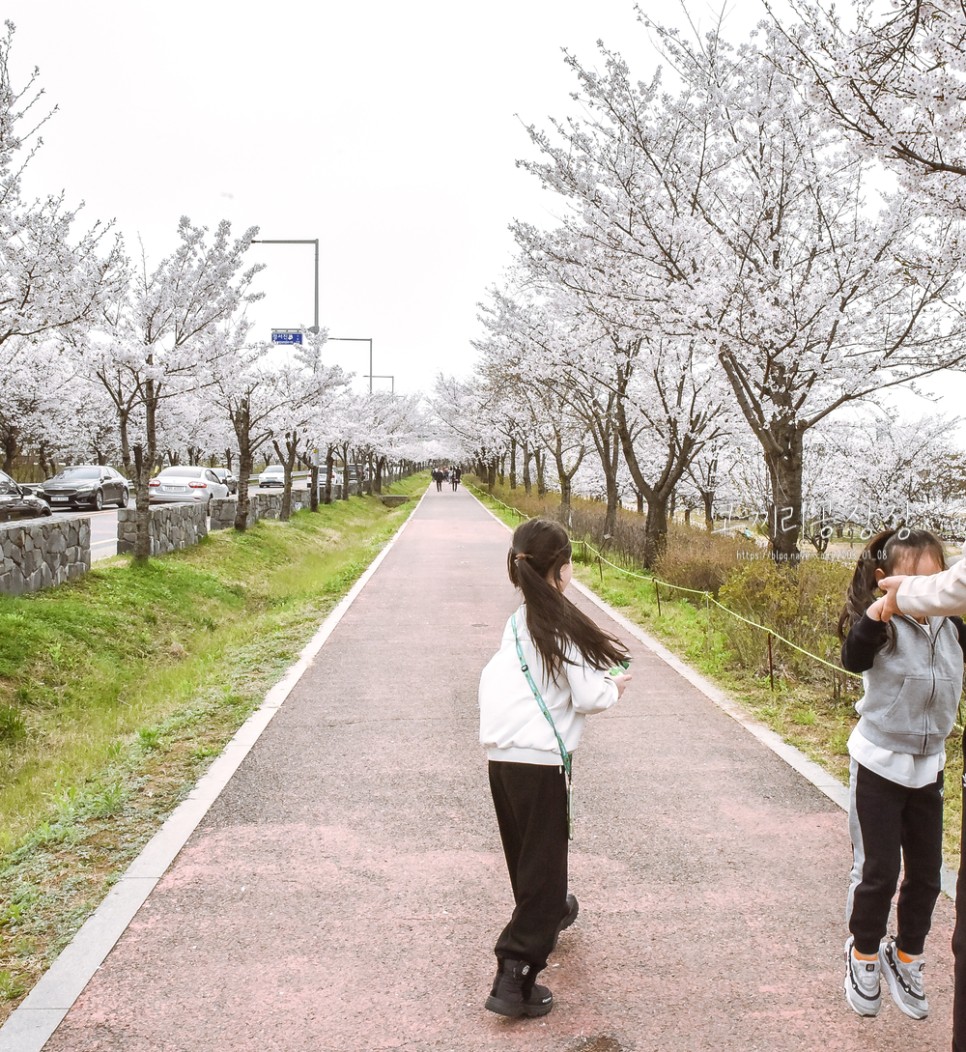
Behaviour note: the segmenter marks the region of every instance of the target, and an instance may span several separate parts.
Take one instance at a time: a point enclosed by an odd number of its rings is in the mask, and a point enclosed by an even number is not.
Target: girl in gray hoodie
[[[941,885],[944,743],[954,724],[962,689],[966,632],[960,618],[898,616],[887,622],[882,620],[875,597],[880,581],[895,574],[936,574],[944,569],[943,545],[931,532],[904,529],[885,531],[872,538],[858,560],[838,629],[844,640],[841,659],[846,670],[863,673],[864,693],[856,707],[860,719],[848,741],[850,757],[850,833],[854,851],[846,914],[851,937],[847,940],[844,989],[847,1002],[859,1015],[874,1016],[881,1005],[880,978],[884,976],[897,1007],[915,1019],[929,1014],[923,986],[924,944]],[[905,867],[897,908],[897,936],[883,941],[902,861]]]

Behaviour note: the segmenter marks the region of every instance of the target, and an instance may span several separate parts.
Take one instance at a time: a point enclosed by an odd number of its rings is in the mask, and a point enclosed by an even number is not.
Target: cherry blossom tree
[[[250,288],[260,266],[245,267],[244,256],[257,230],[251,227],[240,238],[232,239],[230,223],[223,220],[209,238],[208,228],[195,226],[184,216],[178,225],[178,244],[174,252],[150,269],[144,251],[138,267],[129,266],[122,301],[104,320],[113,326],[108,334],[111,365],[103,371],[111,381],[119,370],[124,390],[136,392],[135,403],[143,413],[143,429],[132,442],[133,464],[138,516],[134,558],[144,560],[150,555],[148,484],[158,460],[159,415],[168,403],[213,382],[210,375],[226,350],[222,325],[242,312],[245,304],[259,298]]]
[[[716,33],[693,44],[642,14],[642,19],[657,34],[684,87],[676,93],[662,91],[660,77],[638,84],[621,58],[606,51],[604,74],[570,61],[581,82],[582,116],[554,124],[553,135],[531,129],[543,159],[526,165],[570,203],[583,231],[611,255],[625,256],[631,275],[648,278],[638,293],[647,298],[663,275],[662,308],[670,330],[710,348],[763,452],[770,479],[769,532],[776,559],[797,559],[801,524],[804,435],[846,404],[966,360],[960,302],[958,233],[953,222],[925,215],[909,195],[879,193],[869,185],[869,164],[812,104],[802,86],[767,59],[768,41],[732,48]],[[635,293],[627,281],[613,289],[615,298]]]
[[[873,0],[854,0],[844,14],[809,0],[791,0],[791,7],[800,20],[796,26],[776,14],[770,0],[764,0],[781,40],[788,46],[783,58],[806,79],[823,110],[862,148],[888,166],[897,175],[904,190],[942,213],[966,214],[966,4],[961,0],[892,0],[886,7]]]

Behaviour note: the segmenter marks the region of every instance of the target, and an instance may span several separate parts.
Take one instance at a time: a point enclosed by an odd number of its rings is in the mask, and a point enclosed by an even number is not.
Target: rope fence
[[[773,640],[778,640],[805,657],[826,667],[838,674],[861,680],[861,674],[851,672],[803,648],[767,626],[758,623],[726,607],[710,592],[689,588],[659,579],[652,574],[639,573],[614,563],[586,540],[578,538],[573,542],[583,545],[585,551],[593,553],[593,559],[597,563],[603,580],[603,564],[625,576],[653,584],[659,616],[663,616],[661,608],[661,587],[702,598],[710,617],[710,607],[714,606],[729,616],[765,634],[767,638],[768,660],[771,689],[775,688]],[[469,484],[469,488],[479,497],[483,497],[525,520],[530,516]]]

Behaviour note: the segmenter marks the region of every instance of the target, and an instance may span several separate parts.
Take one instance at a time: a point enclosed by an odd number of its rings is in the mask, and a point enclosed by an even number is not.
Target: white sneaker
[[[856,959],[853,953],[854,938],[850,936],[845,944],[846,970],[844,989],[846,999],[851,1008],[861,1016],[875,1016],[879,1011],[881,1004],[880,973],[880,960],[868,961]]]
[[[895,939],[890,937],[879,949],[879,962],[894,1001],[901,1011],[912,1018],[921,1019],[928,1015],[929,1005],[924,993],[923,976],[925,961],[922,955],[908,963],[902,962],[898,955]]]

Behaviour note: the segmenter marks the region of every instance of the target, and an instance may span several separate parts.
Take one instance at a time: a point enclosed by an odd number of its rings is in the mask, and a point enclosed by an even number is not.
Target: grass
[[[27,597],[0,597],[0,1021],[26,993],[128,865],[294,659],[320,623],[411,512],[413,504],[390,510],[376,498],[354,498],[295,515],[288,524],[265,520],[246,533],[215,532],[198,545],[139,566],[122,556],[108,561],[75,582]],[[414,495],[426,488],[425,474],[394,484],[389,491]]]
[[[721,626],[725,613],[662,594],[659,609],[653,584],[627,575],[604,564],[580,564],[582,547],[577,545],[575,551],[575,577],[724,690],[747,711],[844,783],[848,785],[849,759],[846,742],[857,719],[853,708],[860,694],[858,681],[849,680],[844,694],[837,695],[830,682],[823,682],[819,673],[814,682],[802,682],[777,674],[773,690],[769,677],[747,669],[729,647]],[[961,830],[963,757],[960,742],[963,732],[962,714],[947,744],[945,780],[944,855],[947,863],[954,871],[959,865]],[[540,512],[520,491],[520,512],[500,505],[474,486],[473,491],[505,522],[513,528],[527,515]]]

